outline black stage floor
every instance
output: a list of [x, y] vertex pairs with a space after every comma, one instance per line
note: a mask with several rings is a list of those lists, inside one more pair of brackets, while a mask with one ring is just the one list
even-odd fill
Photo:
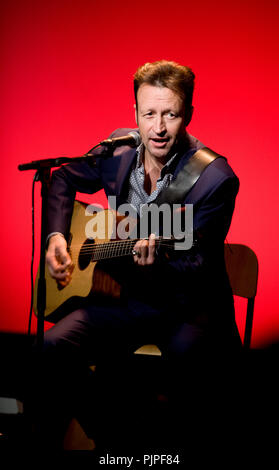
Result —
[[[279, 399], [278, 370], [279, 347], [276, 343], [260, 350], [251, 350], [239, 359], [235, 366], [240, 368], [240, 373], [234, 375], [235, 380], [230, 390], [219, 381], [216, 387], [209, 381], [199, 393], [199, 399], [205, 403], [209, 412], [207, 416], [197, 413], [197, 420], [190, 421], [193, 414], [193, 408], [199, 409], [199, 402], [189, 403], [185, 396], [185, 408], [174, 417], [170, 416], [167, 403], [159, 400], [156, 405], [156, 411], [145, 398], [144, 405], [139, 403], [142, 394], [137, 394], [134, 402], [129, 401], [137, 410], [137, 420], [140, 416], [141, 427], [132, 430], [133, 410], [129, 409], [126, 416], [121, 414], [115, 401], [120, 395], [109, 394], [111, 401], [102, 432], [104, 449], [111, 449], [115, 456], [119, 452], [125, 453], [125, 444], [134, 440], [143, 442], [142, 453], [145, 446], [143, 436], [156, 434], [155, 447], [168, 448], [168, 444], [177, 435], [183, 436], [185, 430], [187, 438], [181, 438], [182, 446], [181, 452], [187, 452], [191, 449], [198, 453], [198, 449], [207, 445], [211, 450], [224, 449], [229, 443], [231, 450], [246, 449], [249, 456], [254, 456], [261, 450], [265, 449], [265, 455], [271, 455], [272, 451], [277, 448], [278, 438]], [[24, 449], [26, 442], [25, 421], [21, 409], [22, 390], [27, 378], [25, 373], [30, 357], [31, 346], [35, 337], [4, 332], [0, 336], [0, 451], [7, 450], [11, 452], [18, 449]], [[140, 375], [137, 384], [149, 383], [154, 370], [158, 371], [158, 362], [153, 362], [148, 358], [141, 358], [136, 365]], [[111, 390], [120, 384], [115, 373], [114, 381], [107, 380]], [[129, 424], [123, 431], [124, 422]], [[173, 468], [178, 466], [172, 465], [166, 468]], [[137, 453], [141, 450], [137, 445]], [[157, 464], [157, 469], [163, 466]], [[192, 429], [188, 430], [191, 422]]]

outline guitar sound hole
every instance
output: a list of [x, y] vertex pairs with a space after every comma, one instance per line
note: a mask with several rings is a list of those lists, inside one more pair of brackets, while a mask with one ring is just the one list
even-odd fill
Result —
[[82, 270], [86, 269], [90, 263], [92, 256], [93, 248], [94, 244], [94, 240], [90, 239], [87, 239], [83, 244], [80, 250], [78, 261], [79, 269]]

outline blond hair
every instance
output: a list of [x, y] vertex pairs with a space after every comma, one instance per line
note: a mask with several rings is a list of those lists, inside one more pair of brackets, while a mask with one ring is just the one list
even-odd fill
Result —
[[187, 111], [191, 109], [192, 105], [195, 75], [189, 67], [184, 66], [172, 61], [161, 60], [151, 63], [146, 63], [138, 68], [134, 76], [134, 91], [136, 103], [137, 105], [137, 93], [140, 86], [146, 84], [162, 87], [167, 87], [180, 96], [185, 105], [185, 110]]

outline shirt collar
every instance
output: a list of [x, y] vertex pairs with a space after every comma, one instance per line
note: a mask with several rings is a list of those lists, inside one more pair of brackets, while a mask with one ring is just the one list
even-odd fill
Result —
[[[178, 155], [178, 151], [170, 158], [162, 168], [161, 171], [160, 176], [161, 178], [167, 173], [173, 172], [172, 163], [176, 161]], [[137, 157], [136, 164], [136, 169], [140, 169], [144, 172], [143, 164], [143, 160], [144, 144], [142, 143], [137, 147], [136, 152]]]

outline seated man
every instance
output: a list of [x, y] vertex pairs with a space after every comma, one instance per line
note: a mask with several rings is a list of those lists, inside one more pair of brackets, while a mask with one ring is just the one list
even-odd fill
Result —
[[[221, 354], [240, 343], [234, 317], [233, 298], [225, 268], [223, 244], [230, 225], [239, 186], [238, 179], [224, 158], [216, 158], [202, 173], [180, 203], [193, 205], [193, 230], [197, 240], [192, 249], [176, 252], [174, 256], [166, 256], [156, 249], [155, 234], [137, 241], [130, 258], [106, 263], [106, 269], [110, 270], [121, 285], [120, 297], [116, 299], [91, 295], [76, 309], [68, 314], [44, 334], [44, 377], [49, 403], [60, 403], [55, 408], [61, 412], [61, 402], [66, 402], [65, 386], [62, 392], [62, 376], [65, 385], [67, 376], [81, 376], [82, 364], [105, 362], [130, 354], [143, 344], [154, 343], [158, 345], [170, 364], [170, 384], [178, 388], [179, 380], [187, 371], [183, 362], [197, 353], [204, 357], [213, 349]], [[153, 202], [176, 178], [180, 171], [197, 150], [204, 147], [198, 140], [188, 134], [186, 128], [191, 120], [193, 110], [192, 99], [194, 84], [194, 75], [191, 69], [172, 62], [160, 61], [140, 66], [134, 77], [135, 104], [136, 117], [141, 143], [137, 148], [118, 147], [111, 158], [103, 158], [102, 152], [95, 151], [95, 164], [87, 161], [65, 165], [53, 173], [48, 202], [48, 224], [49, 228], [47, 262], [51, 276], [64, 287], [71, 281], [71, 257], [67, 249], [67, 240], [76, 192], [93, 193], [103, 188], [108, 196], [116, 196], [117, 207], [124, 203], [131, 204], [139, 214], [141, 205]], [[121, 129], [113, 133], [114, 137], [127, 134], [129, 130]], [[45, 418], [50, 418], [50, 405], [45, 412]]]

